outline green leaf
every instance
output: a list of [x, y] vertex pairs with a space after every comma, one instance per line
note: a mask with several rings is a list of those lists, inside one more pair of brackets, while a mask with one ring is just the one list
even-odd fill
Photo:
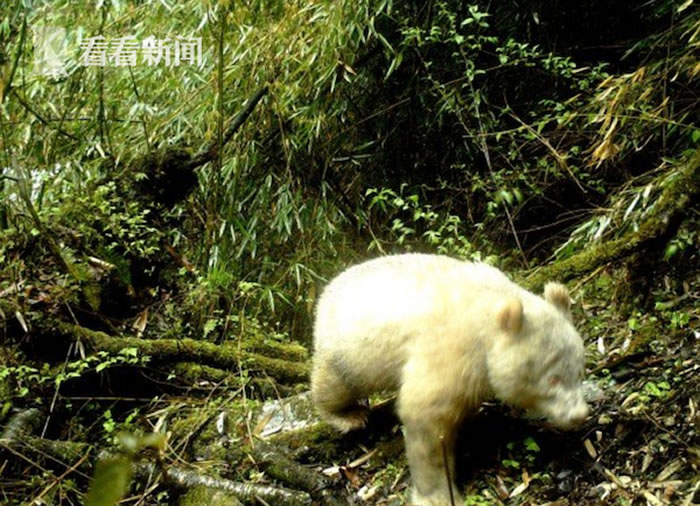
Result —
[[647, 382], [644, 387], [645, 392], [656, 397], [662, 397], [663, 395], [662, 391], [661, 391], [655, 383], [651, 382]]
[[518, 461], [513, 460], [509, 459], [503, 459], [502, 463], [504, 467], [509, 467], [515, 469], [519, 469], [520, 465]]
[[540, 452], [540, 447], [532, 437], [529, 437], [525, 439], [524, 444], [527, 451], [534, 452]]
[[124, 457], [115, 457], [99, 461], [96, 467], [92, 482], [85, 501], [85, 506], [111, 506], [115, 505], [122, 499], [126, 492], [131, 479], [132, 471], [132, 466], [130, 460]]
[[635, 318], [629, 318], [627, 323], [630, 330], [638, 330], [639, 328], [639, 324], [637, 319]]
[[667, 261], [673, 257], [678, 251], [679, 249], [678, 244], [677, 244], [673, 242], [669, 244], [666, 246], [663, 257], [665, 261]]
[[504, 190], [500, 190], [498, 193], [499, 196], [501, 201], [505, 200], [506, 203], [510, 206], [512, 205], [513, 201], [513, 196], [510, 191]]
[[691, 138], [693, 143], [697, 144], [700, 140], [700, 129], [693, 129], [691, 132]]

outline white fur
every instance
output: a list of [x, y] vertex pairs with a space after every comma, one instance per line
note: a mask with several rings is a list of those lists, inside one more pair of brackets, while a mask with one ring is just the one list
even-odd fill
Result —
[[[378, 390], [398, 390], [397, 409], [404, 426], [409, 463], [414, 482], [415, 503], [440, 506], [450, 504], [443, 459], [446, 452], [450, 474], [454, 477], [453, 446], [456, 429], [464, 417], [476, 411], [480, 402], [491, 394], [513, 405], [539, 410], [558, 426], [568, 428], [582, 421], [588, 412], [581, 390], [584, 360], [583, 343], [570, 321], [568, 291], [561, 285], [547, 285], [548, 301], [519, 287], [498, 270], [482, 263], [470, 263], [435, 255], [407, 254], [379, 258], [351, 267], [332, 280], [319, 300], [315, 324], [312, 393], [322, 415], [342, 431], [364, 426], [367, 409], [356, 401]], [[453, 490], [457, 504], [460, 496]]]

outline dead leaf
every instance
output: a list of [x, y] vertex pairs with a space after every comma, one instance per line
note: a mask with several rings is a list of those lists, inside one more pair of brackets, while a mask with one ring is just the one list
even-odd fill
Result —
[[375, 449], [353, 461], [345, 466], [352, 469], [353, 468], [358, 467], [369, 460], [375, 453], [376, 455], [377, 450]]
[[517, 486], [513, 489], [509, 496], [511, 498], [515, 497], [519, 495], [526, 490], [529, 486], [529, 482], [527, 483], [523, 482]]
[[602, 336], [598, 338], [597, 343], [597, 349], [600, 354], [603, 355], [605, 354], [606, 348], [604, 343], [604, 339]]
[[332, 466], [328, 468], [323, 469], [321, 472], [326, 476], [333, 477], [340, 476], [340, 466], [335, 465], [337, 466]]
[[596, 459], [597, 457], [597, 452], [592, 442], [588, 439], [587, 438], [584, 442], [584, 446], [586, 450], [591, 457], [591, 458]]
[[148, 310], [147, 308], [138, 315], [136, 319], [132, 325], [132, 328], [137, 332], [137, 337], [141, 337], [144, 331], [148, 321]]
[[501, 500], [505, 500], [509, 497], [509, 493], [505, 484], [502, 479], [499, 475], [496, 475], [496, 484], [495, 489]]
[[680, 459], [676, 459], [669, 463], [656, 477], [655, 481], [659, 482], [664, 481], [671, 476], [680, 469], [683, 464]]
[[633, 393], [629, 395], [626, 399], [624, 399], [620, 406], [624, 407], [631, 402], [639, 397], [639, 393], [637, 392], [633, 392]]
[[28, 333], [29, 331], [27, 324], [21, 312], [17, 311], [16, 310], [15, 315], [15, 316], [25, 333]]
[[358, 488], [360, 487], [360, 479], [357, 473], [352, 470], [342, 465], [339, 470], [342, 475], [351, 483], [353, 487]]
[[365, 485], [358, 490], [357, 495], [360, 499], [364, 501], [368, 501], [372, 499], [376, 494], [378, 487], [374, 486]]
[[667, 503], [659, 499], [650, 492], [648, 491], [644, 491], [643, 494], [644, 498], [647, 500], [647, 504], [649, 504], [653, 506], [665, 506], [668, 504]]

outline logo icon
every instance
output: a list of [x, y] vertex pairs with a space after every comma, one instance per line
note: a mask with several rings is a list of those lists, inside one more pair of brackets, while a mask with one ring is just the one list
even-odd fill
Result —
[[32, 27], [34, 48], [34, 58], [35, 72], [50, 78], [55, 79], [63, 78], [69, 76], [66, 67], [68, 43], [66, 30], [61, 26], [43, 25], [36, 25]]

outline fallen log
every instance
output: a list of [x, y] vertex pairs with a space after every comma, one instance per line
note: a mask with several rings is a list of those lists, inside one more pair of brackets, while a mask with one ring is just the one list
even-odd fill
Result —
[[521, 282], [525, 288], [539, 292], [547, 281], [554, 280], [563, 282], [586, 275], [599, 266], [622, 259], [646, 247], [665, 235], [675, 231], [690, 206], [695, 203], [700, 195], [700, 150], [696, 150], [694, 154], [682, 167], [664, 189], [649, 216], [636, 231], [629, 232], [617, 239], [606, 241], [585, 249], [571, 257], [535, 270], [527, 275]]
[[286, 397], [295, 394], [295, 388], [281, 384], [270, 377], [263, 377], [247, 378], [243, 383], [238, 376], [229, 371], [218, 368], [189, 361], [182, 361], [174, 364], [171, 369], [178, 379], [182, 380], [192, 385], [198, 385], [204, 382], [225, 385], [233, 385], [237, 387], [245, 387], [252, 392], [261, 393], [263, 398]]
[[315, 499], [320, 500], [322, 504], [330, 506], [338, 506], [349, 503], [347, 498], [342, 499], [337, 497], [338, 493], [329, 489], [331, 482], [326, 476], [306, 466], [301, 465], [285, 454], [281, 450], [270, 444], [262, 441], [256, 441], [250, 453], [257, 465], [263, 469], [266, 474], [275, 479], [294, 488], [306, 491]]
[[190, 361], [228, 370], [235, 370], [239, 366], [249, 371], [263, 373], [284, 384], [294, 384], [308, 381], [309, 370], [307, 363], [273, 358], [239, 349], [237, 345], [223, 344], [219, 345], [189, 338], [177, 339], [160, 339], [154, 340], [131, 337], [115, 337], [100, 331], [94, 331], [78, 325], [59, 322], [55, 324], [56, 330], [74, 340], [80, 340], [83, 344], [98, 350], [116, 353], [127, 347], [135, 347], [141, 354], [151, 356], [155, 361], [186, 362]]
[[[232, 494], [245, 504], [259, 504], [259, 499], [270, 505], [289, 506], [301, 506], [312, 502], [310, 495], [306, 492], [282, 488], [269, 485], [264, 485], [245, 483], [204, 475], [197, 472], [176, 467], [169, 466], [163, 470], [163, 477], [170, 483], [178, 487], [191, 488], [202, 486], [210, 489], [224, 491]], [[139, 463], [134, 465], [134, 474], [135, 478], [152, 476], [158, 473], [158, 467], [151, 463]]]

